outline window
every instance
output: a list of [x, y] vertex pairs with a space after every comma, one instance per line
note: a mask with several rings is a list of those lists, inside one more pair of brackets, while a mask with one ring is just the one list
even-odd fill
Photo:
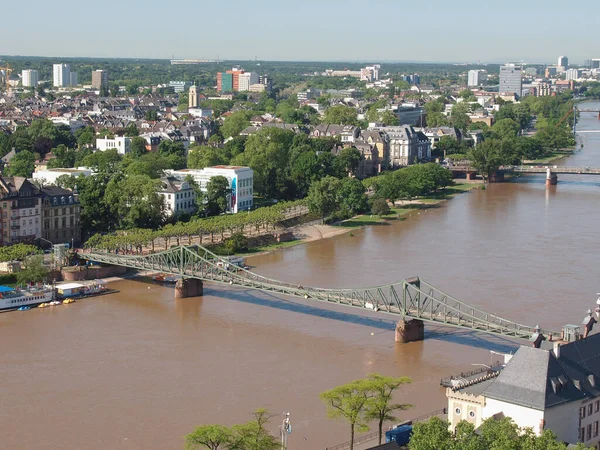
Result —
[[472, 418], [476, 417], [475, 416], [475, 412], [474, 411], [470, 411], [469, 413], [469, 417]]
[[599, 421], [595, 421], [593, 425], [593, 437], [597, 437], [599, 432]]
[[461, 409], [457, 407], [455, 410], [455, 414], [458, 415], [462, 414], [461, 413]]
[[582, 409], [581, 407], [581, 418], [585, 418], [586, 416], [586, 408], [585, 405]]
[[588, 406], [588, 416], [591, 416], [593, 412], [593, 405], [591, 402]]
[[587, 439], [585, 440], [590, 440], [592, 435], [592, 426], [590, 423], [587, 427]]
[[597, 400], [595, 403], [595, 412], [599, 412], [600, 410], [600, 400]]

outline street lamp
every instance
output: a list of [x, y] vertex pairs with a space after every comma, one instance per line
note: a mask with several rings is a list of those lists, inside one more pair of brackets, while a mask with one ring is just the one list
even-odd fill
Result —
[[279, 428], [281, 433], [281, 450], [287, 450], [288, 437], [292, 432], [292, 428], [290, 418], [290, 413], [283, 413], [283, 419], [282, 424]]

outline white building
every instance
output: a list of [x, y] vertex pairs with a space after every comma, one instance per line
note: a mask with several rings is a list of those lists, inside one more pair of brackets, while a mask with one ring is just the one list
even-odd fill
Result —
[[381, 66], [379, 65], [375, 65], [371, 66], [368, 66], [360, 70], [360, 76], [361, 80], [369, 82], [378, 81], [379, 79], [379, 73]]
[[486, 71], [484, 70], [469, 70], [468, 73], [468, 85], [469, 87], [476, 86], [480, 86], [482, 83], [482, 77], [485, 75]]
[[22, 83], [23, 87], [36, 87], [39, 81], [39, 74], [37, 70], [23, 70], [22, 73]]
[[196, 209], [196, 194], [194, 190], [187, 181], [179, 179], [175, 177], [162, 177], [160, 180], [162, 184], [162, 189], [158, 193], [163, 197], [165, 204], [165, 215], [167, 216], [178, 215], [184, 213], [192, 214]]
[[260, 79], [258, 74], [254, 72], [246, 72], [239, 75], [239, 87], [238, 91], [249, 91], [251, 86], [256, 85], [254, 84], [259, 84], [259, 79]]
[[42, 170], [38, 170], [33, 173], [33, 179], [42, 181], [46, 184], [56, 184], [56, 180], [61, 176], [66, 175], [71, 177], [88, 176], [92, 175], [92, 170], [86, 167], [79, 167], [77, 168], [55, 168]]
[[565, 69], [567, 68], [569, 64], [568, 61], [568, 57], [564, 56], [559, 56], [558, 58], [557, 65], [558, 67], [562, 67]]
[[[487, 418], [504, 416], [512, 418], [519, 427], [530, 427], [538, 435], [545, 429], [551, 429], [557, 436], [558, 440], [571, 444], [582, 442], [588, 447], [600, 449], [600, 334], [594, 334], [582, 339], [575, 334], [575, 338], [570, 341], [541, 342], [541, 349], [530, 346], [521, 346], [501, 371], [493, 370], [471, 377], [454, 380], [455, 386], [447, 389], [450, 429], [454, 429], [462, 419], [478, 427]], [[574, 334], [566, 329], [578, 330], [578, 326], [568, 325], [564, 327], [565, 335]]]
[[499, 93], [511, 93], [517, 95], [519, 98], [522, 94], [522, 67], [514, 64], [507, 64], [500, 67], [499, 80]]
[[582, 70], [573, 68], [566, 70], [566, 80], [578, 80], [582, 75]]
[[70, 76], [71, 71], [70, 70], [70, 64], [53, 64], [53, 87], [65, 87], [69, 86], [71, 81]]
[[221, 166], [208, 167], [203, 169], [184, 169], [175, 171], [171, 170], [165, 171], [168, 175], [174, 177], [179, 180], [184, 180], [187, 176], [191, 176], [199, 186], [202, 191], [206, 191], [207, 184], [213, 176], [222, 176], [228, 179], [230, 184], [231, 190], [228, 200], [228, 211], [234, 213], [239, 211], [252, 209], [253, 203], [253, 170], [248, 167], [236, 166]]
[[96, 146], [97, 150], [102, 151], [116, 149], [119, 154], [124, 155], [130, 151], [130, 149], [132, 138], [128, 137], [116, 137], [112, 139], [108, 138], [96, 139]]

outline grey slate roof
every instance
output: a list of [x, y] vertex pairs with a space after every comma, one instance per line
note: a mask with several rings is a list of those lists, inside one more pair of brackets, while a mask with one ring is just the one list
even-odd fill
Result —
[[[585, 398], [585, 393], [579, 390], [564, 370], [561, 364], [551, 351], [522, 346], [518, 350], [501, 373], [482, 394], [486, 397], [535, 409], [542, 410], [561, 404]], [[576, 343], [561, 346], [561, 361], [563, 357], [562, 349]]]

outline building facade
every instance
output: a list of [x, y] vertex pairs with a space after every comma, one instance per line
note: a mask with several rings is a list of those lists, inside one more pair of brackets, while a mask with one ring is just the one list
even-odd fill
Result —
[[81, 243], [81, 228], [80, 221], [81, 207], [77, 198], [72, 191], [55, 186], [47, 186], [41, 188], [42, 206], [42, 238], [55, 244], [68, 243], [75, 246]]
[[499, 93], [511, 93], [515, 94], [520, 97], [522, 94], [522, 68], [513, 64], [508, 64], [500, 67], [499, 86]]
[[239, 75], [238, 87], [238, 91], [249, 91], [251, 86], [259, 83], [259, 75], [254, 72], [244, 72]]
[[39, 189], [33, 184], [23, 177], [0, 177], [0, 203], [2, 210], [2, 244], [7, 245], [22, 242], [28, 242], [32, 243], [41, 237], [41, 194]]
[[184, 213], [190, 214], [196, 211], [196, 194], [194, 190], [187, 181], [179, 179], [175, 177], [162, 177], [160, 180], [162, 184], [162, 190], [157, 192], [163, 197], [165, 205], [165, 216], [177, 216]]
[[46, 184], [55, 184], [58, 178], [65, 175], [70, 177], [89, 176], [92, 174], [92, 170], [85, 167], [80, 167], [78, 168], [55, 168], [38, 170], [33, 173], [33, 179], [38, 180]]
[[[477, 427], [487, 418], [511, 417], [519, 427], [529, 427], [538, 435], [545, 429], [551, 429], [557, 436], [558, 440], [570, 444], [584, 443], [588, 447], [600, 450], [600, 334], [596, 333], [583, 338], [576, 333], [571, 341], [541, 342], [539, 349], [534, 346], [521, 346], [504, 367], [490, 368], [487, 372], [468, 378], [454, 379], [452, 387], [447, 389], [450, 429], [454, 429], [461, 420], [465, 420]], [[565, 328], [578, 328], [568, 324]]]
[[195, 85], [194, 85], [189, 88], [188, 93], [188, 107], [191, 108], [197, 108], [199, 99], [197, 89]]
[[39, 81], [39, 74], [37, 70], [33, 70], [32, 69], [28, 70], [23, 70], [22, 73], [22, 83], [23, 87], [36, 87]]
[[116, 149], [119, 154], [124, 155], [129, 153], [131, 144], [132, 138], [123, 136], [125, 137], [116, 137], [112, 139], [108, 138], [96, 139], [96, 146], [97, 150], [102, 151]]
[[582, 75], [582, 70], [573, 68], [572, 69], [568, 69], [566, 72], [566, 80], [578, 80]]
[[53, 87], [66, 87], [70, 85], [70, 75], [71, 71], [70, 68], [70, 64], [53, 64]]
[[169, 175], [181, 181], [190, 175], [198, 185], [202, 191], [206, 191], [207, 185], [211, 178], [215, 176], [223, 176], [229, 180], [231, 191], [228, 197], [228, 212], [235, 213], [239, 211], [248, 210], [252, 208], [253, 204], [253, 170], [248, 167], [238, 166], [229, 166], [221, 165], [199, 169], [192, 169], [172, 170], [164, 171]]
[[76, 72], [70, 72], [69, 77], [69, 86], [78, 86], [79, 83], [78, 78], [78, 73]]
[[469, 70], [468, 73], [468, 83], [467, 83], [469, 87], [480, 86], [482, 83], [482, 77], [485, 72], [484, 70]]
[[386, 133], [389, 139], [387, 168], [396, 168], [413, 164], [423, 160], [427, 160], [431, 159], [431, 144], [428, 138], [421, 132], [416, 130], [410, 126], [392, 126], [388, 127], [370, 127], [368, 131], [380, 131]]
[[93, 71], [92, 72], [92, 84], [91, 84], [93, 89], [101, 89], [108, 86], [108, 72], [103, 70], [95, 70]]
[[568, 61], [568, 57], [564, 56], [560, 56], [558, 57], [557, 66], [559, 67], [563, 67], [564, 69], [568, 68], [569, 63]]

